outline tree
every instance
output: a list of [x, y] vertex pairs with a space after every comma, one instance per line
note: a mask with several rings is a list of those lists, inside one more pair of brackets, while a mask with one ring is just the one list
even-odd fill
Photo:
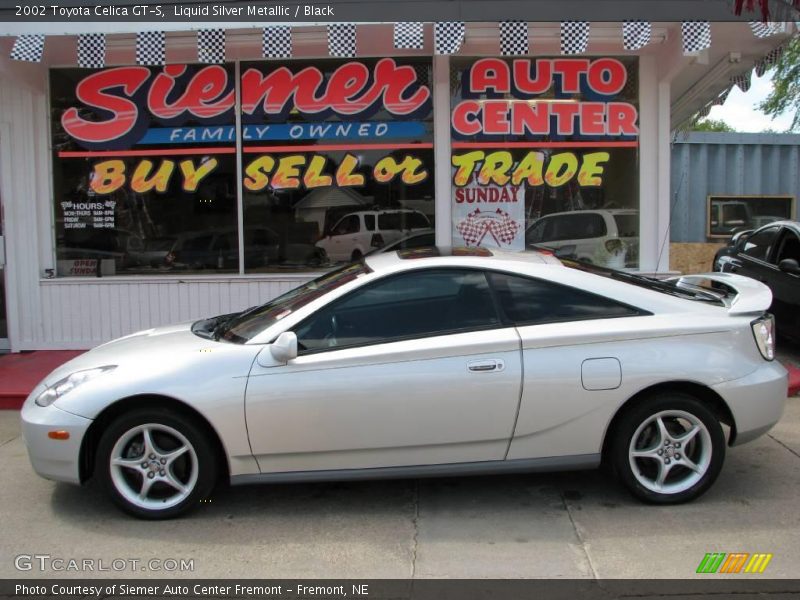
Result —
[[691, 127], [691, 131], [708, 132], [736, 132], [733, 128], [723, 121], [711, 119], [707, 119], [694, 123]]
[[800, 130], [800, 36], [795, 36], [786, 46], [782, 55], [776, 64], [772, 78], [773, 89], [769, 96], [758, 106], [759, 110], [772, 117], [773, 119], [787, 111], [795, 111], [789, 130], [794, 131]]

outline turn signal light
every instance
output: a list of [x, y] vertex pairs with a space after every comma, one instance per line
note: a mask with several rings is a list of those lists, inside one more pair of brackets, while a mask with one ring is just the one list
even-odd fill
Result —
[[51, 439], [58, 440], [69, 440], [70, 436], [69, 432], [64, 430], [58, 430], [56, 431], [49, 431], [47, 436]]

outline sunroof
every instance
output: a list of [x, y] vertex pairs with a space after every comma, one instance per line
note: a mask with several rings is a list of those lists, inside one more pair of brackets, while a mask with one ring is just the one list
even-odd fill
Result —
[[492, 252], [487, 248], [479, 247], [427, 247], [423, 248], [404, 249], [396, 251], [400, 259], [410, 259], [427, 258], [449, 256], [476, 257], [489, 257], [493, 256]]

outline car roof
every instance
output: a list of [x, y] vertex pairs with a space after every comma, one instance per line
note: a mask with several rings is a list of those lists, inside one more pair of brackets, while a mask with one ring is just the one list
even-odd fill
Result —
[[510, 261], [522, 262], [530, 264], [562, 266], [560, 261], [550, 253], [534, 250], [529, 250], [522, 252], [508, 252], [495, 249], [468, 247], [460, 247], [432, 246], [427, 248], [405, 249], [367, 256], [365, 260], [368, 266], [375, 271], [391, 270], [405, 264], [410, 261], [421, 263], [463, 265], [477, 266], [490, 269], [492, 262]]

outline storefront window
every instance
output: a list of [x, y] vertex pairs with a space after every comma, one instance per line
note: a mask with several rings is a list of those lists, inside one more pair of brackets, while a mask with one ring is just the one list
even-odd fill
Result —
[[162, 68], [120, 67], [96, 71], [81, 69], [53, 69], [50, 76], [57, 271], [58, 276], [178, 273], [239, 272], [237, 210], [233, 67], [172, 65]]
[[532, 245], [557, 250], [560, 255], [618, 268], [638, 266], [639, 233], [638, 132], [637, 58], [595, 58], [511, 59], [453, 59], [451, 88], [453, 243], [521, 250]]
[[[386, 59], [295, 61], [286, 64], [263, 62], [242, 63], [243, 195], [245, 230], [245, 269], [249, 272], [317, 270], [348, 261], [397, 243], [410, 236], [430, 232], [434, 223], [431, 69], [430, 59]], [[270, 243], [266, 248], [256, 241], [256, 234]]]

